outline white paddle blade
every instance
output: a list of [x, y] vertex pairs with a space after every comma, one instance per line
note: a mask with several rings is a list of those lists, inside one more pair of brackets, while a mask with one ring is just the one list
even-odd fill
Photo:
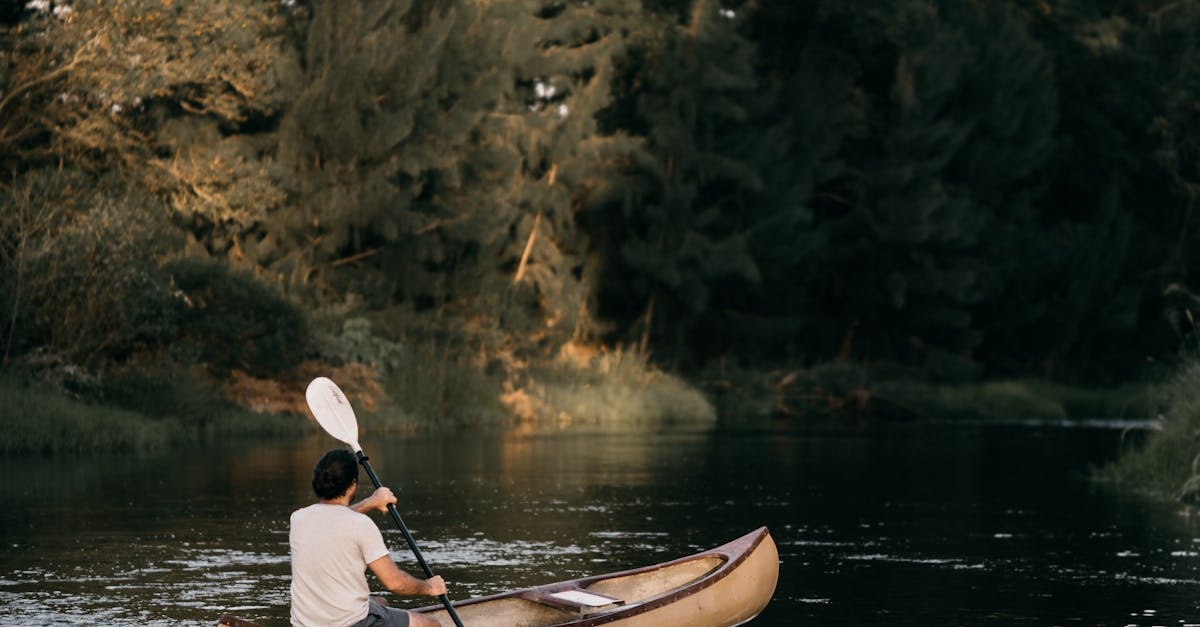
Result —
[[358, 441], [358, 428], [354, 412], [347, 398], [333, 381], [325, 377], [318, 377], [309, 384], [306, 391], [306, 398], [308, 405], [316, 420], [326, 432], [335, 438], [350, 445], [355, 452], [362, 451]]

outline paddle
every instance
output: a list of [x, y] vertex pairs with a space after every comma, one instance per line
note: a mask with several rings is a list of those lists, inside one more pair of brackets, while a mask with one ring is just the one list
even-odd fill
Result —
[[[358, 430], [356, 418], [349, 401], [334, 382], [324, 377], [318, 377], [309, 384], [306, 391], [306, 397], [309, 407], [317, 421], [325, 431], [338, 440], [350, 445], [375, 486], [379, 488], [382, 484], [372, 468], [358, 441]], [[434, 576], [394, 504], [388, 504], [388, 511], [404, 536], [411, 550], [428, 578]], [[439, 597], [457, 627], [464, 627], [447, 595], [443, 594]]]

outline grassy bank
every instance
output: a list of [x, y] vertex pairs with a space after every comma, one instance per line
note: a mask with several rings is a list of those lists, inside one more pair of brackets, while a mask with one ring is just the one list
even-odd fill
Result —
[[872, 419], [986, 419], [1035, 420], [1145, 418], [1158, 414], [1162, 401], [1158, 386], [1141, 384], [1106, 387], [1076, 387], [1035, 380], [1005, 380], [939, 383], [916, 380], [901, 373], [873, 371], [847, 364], [824, 364], [801, 370], [764, 372], [728, 369], [703, 376], [703, 387], [717, 405], [720, 415], [727, 420], [802, 419], [826, 417], [854, 417]]
[[920, 416], [947, 419], [1004, 419], [1042, 421], [1090, 419], [1143, 419], [1154, 415], [1156, 406], [1153, 388], [1143, 384], [1132, 384], [1107, 388], [1081, 388], [1034, 380], [1000, 380], [956, 385], [933, 385], [908, 381], [883, 382], [875, 386], [872, 393], [872, 404], [877, 414], [883, 416]]
[[76, 453], [91, 450], [151, 450], [167, 447], [178, 429], [165, 421], [153, 420], [136, 412], [87, 404], [49, 391], [32, 388], [6, 380], [0, 380], [0, 402], [4, 406], [5, 422], [4, 429], [0, 431], [0, 454], [44, 453]]
[[616, 430], [634, 428], [662, 428], [685, 425], [705, 427], [717, 422], [716, 409], [696, 386], [654, 367], [642, 353], [620, 350], [560, 355], [541, 363], [526, 363], [517, 368], [497, 364], [427, 341], [397, 352], [386, 371], [376, 399], [363, 399], [362, 426], [372, 431], [403, 432], [432, 429], [491, 428], [513, 428], [529, 431], [572, 429]]
[[270, 436], [298, 436], [318, 429], [308, 415], [303, 396], [305, 385], [314, 376], [331, 376], [352, 399], [362, 433], [398, 433], [475, 428], [538, 431], [569, 429], [616, 430], [633, 428], [706, 427], [717, 422], [714, 407], [695, 386], [653, 367], [645, 357], [635, 352], [617, 351], [562, 357], [519, 368], [489, 368], [472, 355], [432, 342], [393, 345], [386, 364], [349, 363], [339, 366], [303, 364], [285, 380], [260, 379], [236, 372], [223, 382], [209, 380], [197, 370], [112, 373], [89, 391], [90, 402], [51, 386], [26, 384], [15, 378], [0, 378], [0, 400], [5, 408], [5, 429], [0, 435], [0, 454], [69, 454], [100, 450], [154, 450], [206, 440]]
[[1133, 490], [1191, 502], [1200, 502], [1200, 397], [1195, 393], [1200, 385], [1200, 361], [1186, 365], [1160, 388], [1164, 405], [1158, 429], [1153, 432], [1140, 444], [1124, 452], [1114, 463], [1097, 470], [1097, 477]]
[[244, 437], [270, 435], [297, 435], [304, 432], [304, 423], [293, 416], [262, 415], [222, 403], [223, 410], [198, 420], [179, 415], [165, 416], [72, 398], [52, 389], [20, 382], [10, 378], [0, 378], [0, 404], [3, 408], [4, 423], [0, 433], [0, 455], [47, 454], [76, 454], [97, 451], [152, 451], [219, 437]]
[[[728, 426], [798, 424], [807, 419], [970, 419], [1053, 420], [1097, 418], [1145, 418], [1159, 414], [1164, 394], [1172, 399], [1172, 424], [1184, 424], [1191, 412], [1200, 418], [1200, 403], [1191, 409], [1185, 392], [1193, 382], [1200, 383], [1200, 366], [1165, 388], [1142, 385], [1087, 390], [1028, 379], [936, 385], [837, 363], [796, 371], [718, 371], [687, 380], [655, 368], [644, 354], [627, 350], [570, 350], [539, 363], [512, 364], [432, 340], [388, 343], [373, 337], [370, 345], [386, 357], [334, 366], [303, 363], [285, 380], [255, 378], [236, 372], [226, 380], [215, 382], [192, 370], [128, 372], [108, 376], [84, 401], [49, 388], [26, 385], [13, 378], [0, 379], [0, 397], [6, 409], [6, 428], [0, 435], [0, 454], [75, 453], [97, 450], [152, 450], [220, 437], [299, 436], [315, 430], [303, 400], [303, 388], [313, 376], [331, 376], [352, 398], [363, 433], [398, 433], [479, 428], [531, 431], [705, 428], [720, 423]], [[1176, 489], [1191, 476], [1177, 470], [1189, 466], [1197, 451], [1155, 450], [1133, 454], [1119, 467], [1106, 471], [1116, 480], [1142, 483], [1147, 476], [1166, 475], [1162, 482]]]

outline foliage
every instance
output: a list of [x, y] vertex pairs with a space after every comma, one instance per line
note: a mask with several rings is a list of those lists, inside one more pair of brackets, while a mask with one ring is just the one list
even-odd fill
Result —
[[706, 428], [715, 423], [717, 416], [714, 407], [695, 387], [652, 366], [645, 355], [635, 350], [615, 349], [585, 360], [562, 357], [549, 367], [533, 368], [521, 387], [510, 385], [501, 398], [521, 421], [523, 427], [536, 431], [541, 426], [606, 430], [637, 428]]
[[1200, 381], [1200, 362], [1190, 361], [1159, 389], [1164, 407], [1163, 413], [1158, 416], [1157, 428], [1146, 438], [1129, 446], [1116, 461], [1097, 470], [1097, 477], [1137, 490], [1195, 502], [1199, 494], [1196, 476], [1200, 475], [1200, 405], [1196, 399], [1195, 390]]
[[297, 205], [278, 212], [262, 228], [265, 234], [257, 248], [259, 262], [294, 280], [366, 297], [372, 309], [406, 303], [420, 310], [445, 309], [471, 319], [478, 312], [502, 317], [510, 332], [551, 328], [559, 336], [574, 333], [577, 313], [586, 306], [578, 272], [584, 250], [571, 212], [591, 194], [602, 195], [629, 141], [600, 132], [594, 115], [607, 103], [613, 58], [620, 53], [619, 16], [627, 2], [572, 3], [544, 12], [542, 2], [474, 3], [433, 3], [396, 1], [315, 10], [306, 48], [307, 84], [281, 124], [280, 163], [292, 171]]
[[168, 277], [159, 266], [162, 256], [182, 242], [182, 237], [165, 219], [162, 207], [151, 197], [108, 180], [95, 180], [74, 170], [38, 170], [21, 177], [0, 199], [5, 220], [0, 224], [0, 233], [7, 244], [3, 264], [14, 271], [5, 273], [11, 315], [7, 326], [9, 355], [40, 347], [70, 363], [90, 367], [117, 360], [161, 341], [170, 333], [169, 322], [159, 314], [175, 302]]
[[147, 452], [204, 440], [227, 442], [230, 437], [297, 436], [304, 434], [305, 422], [291, 414], [264, 416], [248, 412], [215, 398], [192, 378], [170, 367], [156, 371], [120, 372], [109, 378], [103, 403], [87, 402], [61, 394], [58, 390], [7, 376], [0, 377], [0, 400], [6, 408], [6, 427], [0, 435], [0, 455], [88, 454], [122, 452]]
[[822, 350], [845, 358], [898, 360], [922, 365], [947, 353], [960, 355], [978, 348], [983, 334], [975, 311], [993, 307], [988, 299], [1019, 279], [1021, 273], [1004, 259], [1012, 243], [990, 239], [1028, 224], [1037, 187], [1030, 178], [1045, 160], [1051, 140], [1055, 100], [1049, 53], [1031, 37], [1019, 16], [1005, 6], [986, 3], [942, 7], [924, 2], [870, 3], [860, 12], [847, 5], [825, 6], [808, 17], [812, 31], [807, 46], [834, 60], [830, 70], [835, 85], [847, 85], [842, 108], [859, 119], [846, 122], [836, 153], [851, 171], [816, 188], [808, 200], [816, 211], [815, 227], [826, 232], [827, 243], [816, 252], [812, 280], [797, 287], [811, 293], [813, 326]]
[[232, 268], [226, 263], [202, 257], [182, 257], [168, 262], [163, 268], [170, 276], [182, 303], [176, 322], [178, 331], [169, 348], [175, 359], [184, 364], [201, 364], [219, 377], [235, 369], [269, 375], [291, 369], [299, 363], [308, 349], [308, 327], [305, 312], [282, 294], [247, 271]]
[[[394, 270], [408, 270], [407, 260], [386, 250], [387, 244], [413, 245], [413, 234], [437, 227], [438, 217], [413, 204], [425, 193], [426, 176], [452, 165], [469, 136], [471, 121], [483, 113], [462, 102], [464, 84], [438, 83], [453, 28], [466, 29], [470, 24], [469, 5], [442, 11], [411, 0], [386, 0], [349, 5], [321, 4], [314, 6], [304, 46], [304, 78], [279, 126], [278, 149], [280, 165], [293, 205], [278, 207], [260, 228], [264, 235], [251, 253], [251, 259], [298, 283], [308, 281], [314, 270], [377, 254], [386, 261], [405, 264]], [[395, 291], [397, 278], [376, 275], [356, 279], [348, 288], [362, 293]], [[420, 260], [422, 249], [412, 248], [408, 254]]]
[[157, 177], [154, 184], [162, 189], [175, 213], [175, 220], [202, 234], [205, 249], [244, 262], [257, 259], [258, 238], [251, 234], [257, 224], [285, 203], [287, 196], [279, 180], [273, 158], [274, 138], [268, 133], [247, 133], [228, 136], [222, 133], [218, 122], [211, 119], [189, 116], [165, 120], [159, 128], [155, 140], [155, 151], [164, 155], [151, 160], [151, 174]]
[[80, 453], [95, 451], [152, 450], [169, 446], [173, 431], [170, 426], [159, 421], [153, 421], [134, 411], [109, 407], [100, 407], [63, 396], [52, 390], [27, 386], [7, 377], [0, 379], [0, 400], [6, 408], [6, 427], [0, 434], [0, 455], [27, 454]]
[[502, 376], [479, 368], [466, 352], [433, 339], [414, 339], [403, 344], [404, 350], [396, 356], [395, 366], [383, 379], [392, 400], [389, 406], [381, 407], [376, 416], [375, 428], [379, 430], [396, 429], [412, 430], [420, 428], [451, 429], [455, 427], [504, 424], [509, 416], [502, 406], [500, 398]]
[[620, 206], [593, 206], [582, 216], [604, 261], [597, 288], [602, 313], [631, 331], [641, 328], [640, 348], [647, 350], [651, 338], [673, 353], [684, 353], [695, 329], [720, 299], [711, 295], [719, 286], [742, 292], [741, 283], [757, 284], [762, 280], [758, 263], [750, 250], [751, 234], [773, 218], [774, 205], [760, 205], [763, 182], [750, 153], [751, 136], [745, 133], [751, 119], [750, 104], [754, 87], [753, 46], [737, 30], [737, 23], [724, 15], [718, 2], [698, 0], [681, 21], [673, 14], [653, 15], [636, 26], [630, 39], [630, 76], [626, 76], [625, 111], [613, 111], [608, 121], [646, 139], [644, 151], [631, 167], [629, 188]]
[[[1200, 100], [1200, 3], [1190, 0], [1096, 4], [1079, 0], [798, 2], [721, 0], [373, 0], [347, 4], [256, 1], [52, 0], [0, 25], [0, 269], [0, 319], [6, 360], [57, 371], [62, 389], [102, 386], [105, 375], [160, 363], [267, 387], [299, 377], [304, 364], [361, 365], [399, 389], [397, 411], [451, 421], [501, 414], [501, 398], [599, 416], [605, 376], [629, 390], [631, 411], [662, 412], [633, 398], [645, 381], [584, 369], [558, 382], [557, 356], [570, 347], [645, 360], [644, 374], [665, 363], [675, 372], [761, 372], [771, 395], [790, 373], [853, 406], [864, 381], [915, 380], [935, 388], [1039, 376], [1067, 383], [1110, 385], [1156, 374], [1185, 355], [1197, 305], [1197, 104]], [[989, 389], [998, 410], [1054, 412], [1023, 386]]]
[[210, 422], [217, 416], [232, 411], [233, 407], [223, 399], [212, 379], [187, 367], [166, 360], [126, 366], [109, 371], [100, 385], [99, 398], [109, 405], [140, 413], [146, 416], [158, 419], [173, 419], [189, 425], [202, 425]]
[[87, 160], [98, 166], [111, 163], [137, 166], [147, 156], [141, 149], [152, 136], [153, 121], [165, 111], [176, 108], [235, 126], [257, 115], [271, 115], [287, 101], [286, 85], [294, 69], [285, 63], [285, 20], [280, 2], [216, 0], [201, 2], [159, 2], [154, 0], [78, 1], [68, 3], [57, 0], [31, 12], [26, 22], [5, 32], [11, 44], [5, 66], [10, 68], [0, 111], [8, 109], [0, 142], [9, 158], [47, 156]]

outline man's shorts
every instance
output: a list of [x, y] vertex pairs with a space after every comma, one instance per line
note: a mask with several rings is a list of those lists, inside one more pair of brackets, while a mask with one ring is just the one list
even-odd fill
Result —
[[368, 615], [351, 627], [408, 627], [409, 623], [408, 612], [400, 609], [392, 608], [372, 600], [368, 605]]

